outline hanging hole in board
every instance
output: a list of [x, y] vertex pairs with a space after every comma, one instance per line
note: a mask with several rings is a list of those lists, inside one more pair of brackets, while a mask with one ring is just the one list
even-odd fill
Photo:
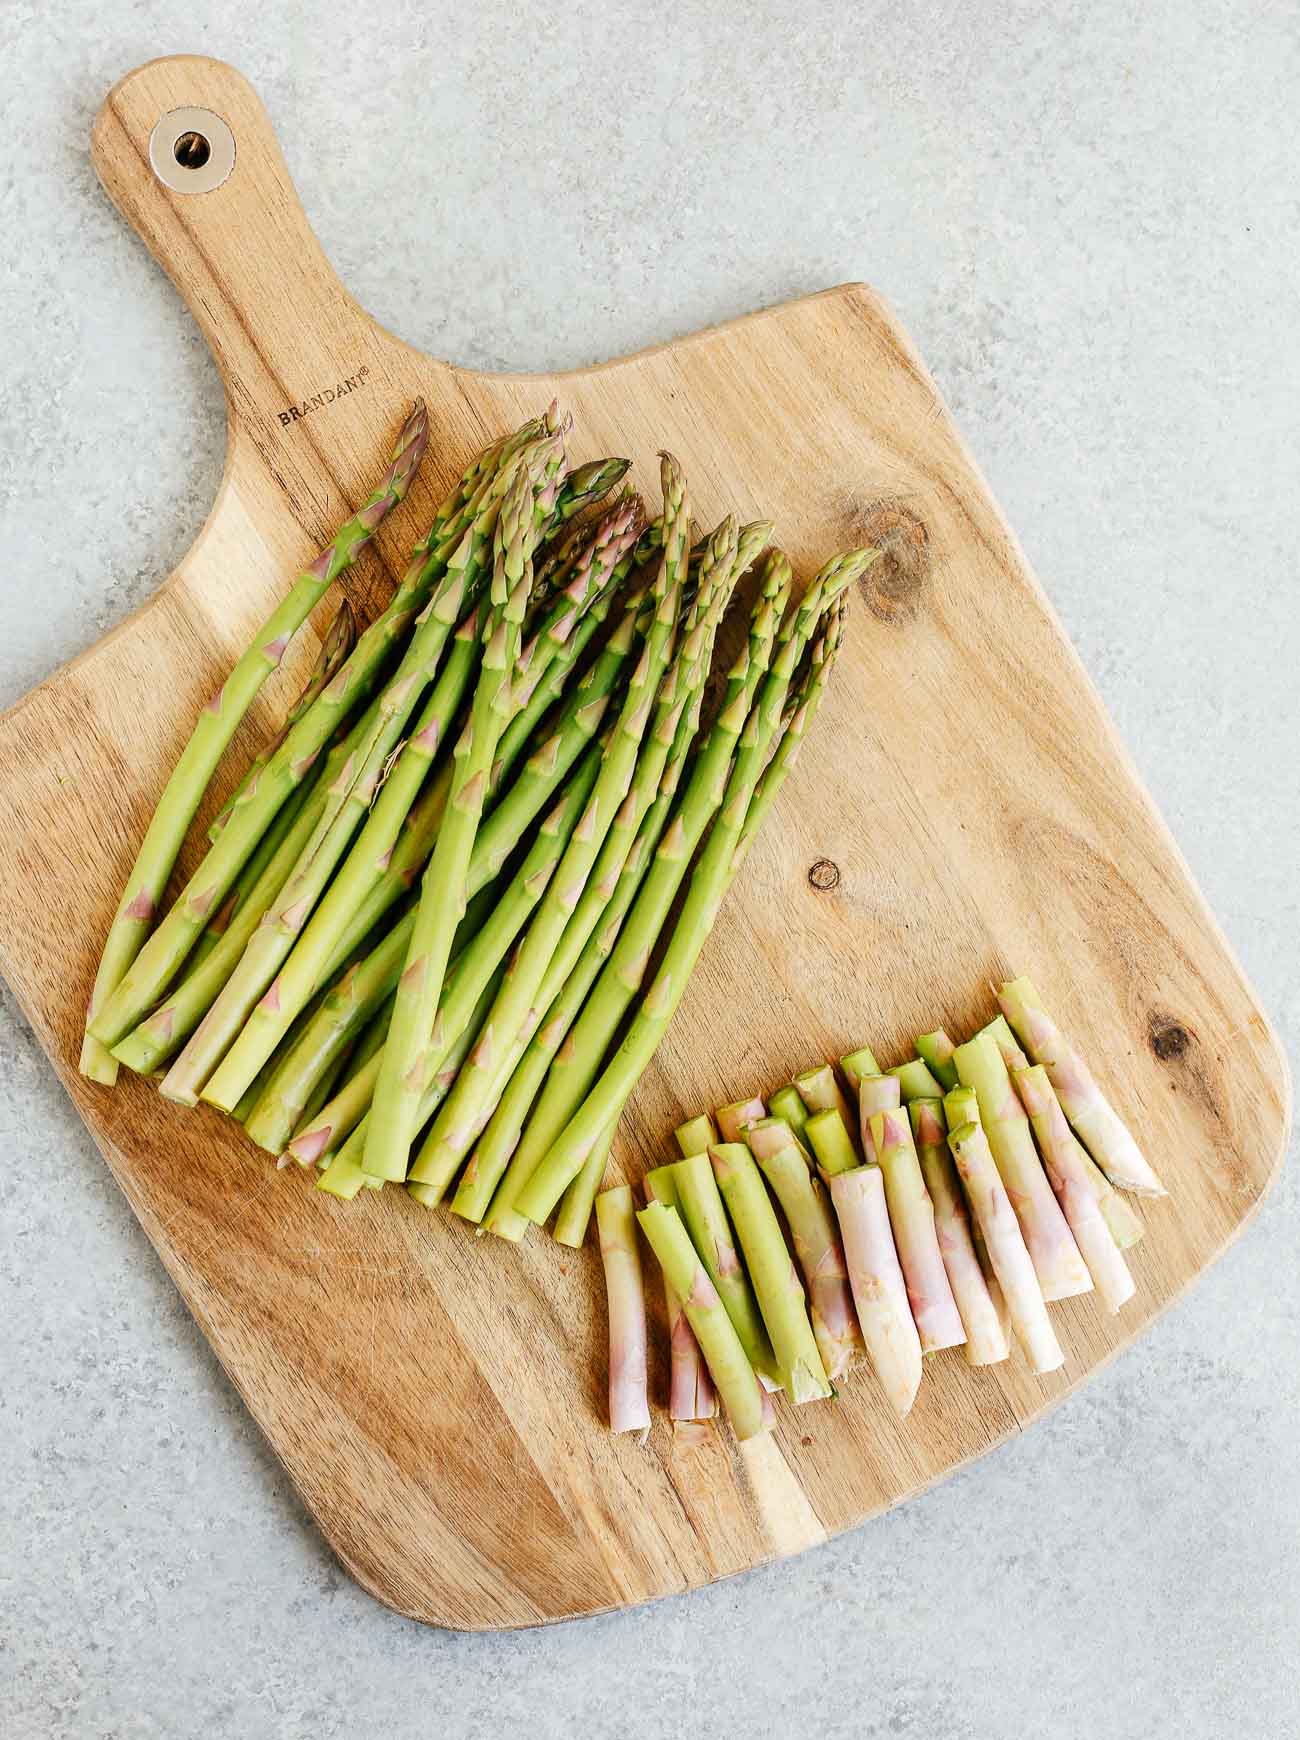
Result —
[[182, 107], [159, 118], [150, 134], [149, 145], [150, 164], [158, 180], [175, 192], [188, 195], [212, 192], [226, 181], [234, 169], [236, 152], [234, 135], [225, 120], [210, 110], [194, 107]]
[[176, 161], [184, 168], [194, 170], [200, 169], [209, 161], [211, 154], [211, 146], [206, 137], [197, 131], [191, 130], [184, 133], [176, 140], [173, 150]]

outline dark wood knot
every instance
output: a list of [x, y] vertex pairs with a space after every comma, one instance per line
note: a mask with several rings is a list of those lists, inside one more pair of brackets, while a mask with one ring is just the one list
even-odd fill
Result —
[[1173, 1061], [1183, 1056], [1193, 1042], [1193, 1036], [1184, 1025], [1171, 1016], [1156, 1012], [1149, 1019], [1149, 1043], [1154, 1054], [1161, 1061]]
[[808, 881], [813, 888], [821, 892], [833, 891], [840, 883], [841, 873], [837, 865], [831, 859], [821, 858], [813, 863], [808, 872]]
[[867, 507], [854, 534], [864, 543], [879, 546], [882, 553], [858, 583], [866, 607], [881, 622], [896, 623], [911, 620], [920, 610], [922, 596], [931, 577], [932, 557], [929, 534], [923, 520], [896, 501], [882, 501]]

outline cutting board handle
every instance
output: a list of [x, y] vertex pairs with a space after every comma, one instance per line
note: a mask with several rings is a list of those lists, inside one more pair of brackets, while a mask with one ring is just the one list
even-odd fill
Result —
[[[153, 60], [125, 76], [108, 95], [92, 127], [92, 161], [106, 191], [173, 280], [212, 347], [230, 399], [232, 423], [253, 407], [287, 406], [366, 365], [384, 333], [344, 290], [307, 221], [263, 104], [242, 74], [223, 62], [205, 56], [183, 55]], [[249, 308], [258, 310], [255, 335], [243, 315]]]

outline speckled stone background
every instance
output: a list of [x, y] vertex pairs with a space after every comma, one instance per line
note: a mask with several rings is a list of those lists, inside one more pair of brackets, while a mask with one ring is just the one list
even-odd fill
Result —
[[[527, 9], [501, 3], [239, 4], [1, 3], [0, 282], [0, 704], [11, 701], [146, 598], [202, 524], [222, 466], [223, 408], [215, 369], [167, 283], [97, 189], [85, 151], [90, 118], [112, 80], [150, 55], [192, 49], [232, 59], [259, 84], [324, 245], [363, 304], [419, 346], [484, 368], [581, 364], [843, 279], [865, 276], [892, 297], [917, 338], [1205, 889], [1289, 1045], [1300, 1035], [1298, 560], [1300, 11], [1272, 0], [846, 5], [843, 0]], [[1156, 1330], [1035, 1431], [907, 1507], [798, 1561], [648, 1609], [531, 1634], [476, 1638], [425, 1631], [377, 1607], [337, 1569], [191, 1322], [7, 994], [0, 993], [0, 1728], [5, 1740], [334, 1740], [339, 1737], [793, 1734], [938, 1740], [1284, 1740], [1300, 1731], [1299, 1172], [1292, 1166], [1244, 1239]]]

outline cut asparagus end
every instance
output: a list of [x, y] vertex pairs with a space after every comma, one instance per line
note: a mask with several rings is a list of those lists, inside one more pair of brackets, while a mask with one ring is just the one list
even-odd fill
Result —
[[766, 1116], [766, 1108], [761, 1098], [753, 1097], [719, 1107], [715, 1114], [715, 1120], [719, 1134], [725, 1143], [743, 1142], [748, 1127]]
[[807, 1120], [804, 1131], [823, 1173], [829, 1177], [852, 1170], [860, 1164], [859, 1159], [839, 1111], [834, 1108], [812, 1114]]
[[955, 1044], [943, 1029], [939, 1028], [929, 1033], [918, 1036], [916, 1040], [916, 1049], [919, 1056], [927, 1065], [945, 1092], [958, 1086], [958, 1074], [953, 1059]]
[[876, 1058], [869, 1047], [863, 1046], [841, 1058], [841, 1068], [851, 1088], [855, 1093], [859, 1090], [862, 1079], [867, 1076], [873, 1076], [881, 1074]]
[[615, 1433], [649, 1430], [650, 1422], [648, 1391], [646, 1316], [642, 1273], [631, 1187], [622, 1185], [596, 1195], [595, 1212], [607, 1294], [609, 1350], [609, 1398], [610, 1428]]
[[898, 1080], [902, 1103], [907, 1104], [914, 1100], [926, 1098], [931, 1099], [943, 1097], [943, 1087], [924, 1060], [919, 1057], [894, 1067], [884, 1073]]
[[796, 1136], [800, 1136], [809, 1116], [809, 1111], [797, 1089], [792, 1083], [771, 1094], [768, 1104], [771, 1115], [784, 1121]]
[[683, 1157], [706, 1152], [711, 1145], [718, 1140], [718, 1132], [712, 1119], [706, 1114], [702, 1114], [678, 1126], [674, 1133], [678, 1147]]

